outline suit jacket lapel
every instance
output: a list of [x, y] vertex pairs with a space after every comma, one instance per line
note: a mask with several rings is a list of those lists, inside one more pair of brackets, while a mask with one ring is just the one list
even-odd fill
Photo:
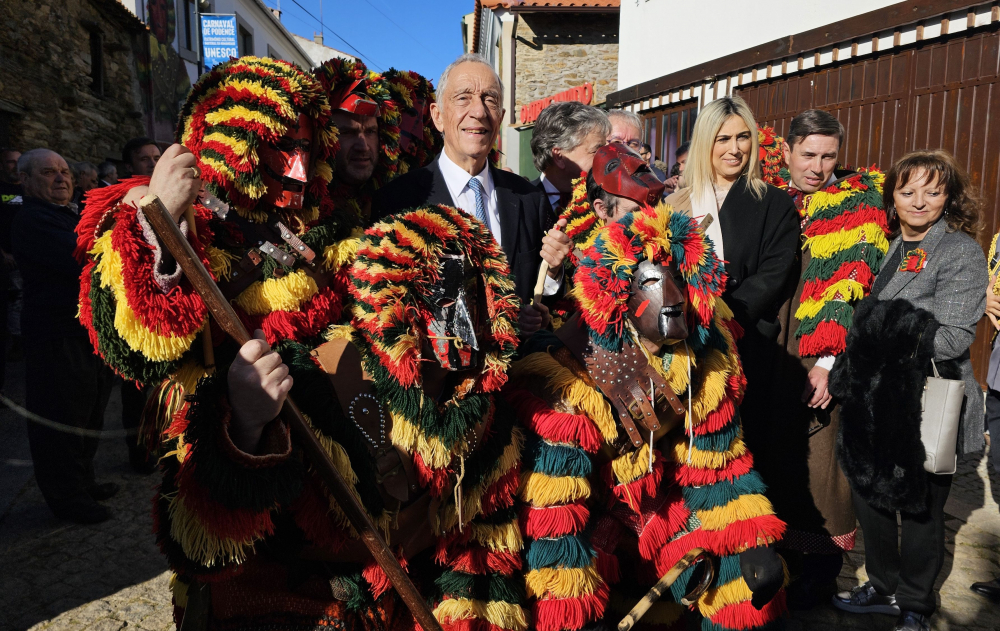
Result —
[[497, 197], [497, 210], [499, 215], [501, 240], [504, 249], [510, 259], [512, 253], [516, 252], [518, 248], [519, 223], [521, 219], [520, 200], [510, 189], [501, 184], [502, 175], [498, 176], [499, 170], [491, 166], [490, 170]]
[[432, 172], [433, 176], [432, 181], [432, 186], [426, 201], [427, 204], [442, 204], [450, 206], [454, 206], [455, 202], [452, 197], [440, 168], [439, 163], [439, 155], [428, 167]]
[[[895, 298], [920, 272], [906, 272], [897, 270], [892, 278], [880, 294], [879, 299], [886, 300]], [[946, 222], [943, 217], [929, 229], [925, 237], [921, 242], [919, 247], [925, 251], [929, 262], [945, 231]], [[898, 237], [894, 242], [887, 253], [886, 261], [895, 253], [896, 249], [902, 247], [902, 237]], [[906, 252], [902, 252], [902, 257], [906, 257]]]

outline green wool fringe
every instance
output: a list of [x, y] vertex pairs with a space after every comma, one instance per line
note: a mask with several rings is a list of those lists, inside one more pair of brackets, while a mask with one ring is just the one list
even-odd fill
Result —
[[859, 243], [848, 248], [837, 252], [829, 258], [822, 258], [812, 257], [803, 274], [803, 281], [810, 281], [814, 280], [825, 281], [833, 277], [844, 264], [854, 262], [863, 262], [872, 269], [872, 273], [877, 275], [884, 256], [883, 252], [872, 243]]
[[820, 323], [826, 321], [834, 322], [848, 330], [851, 325], [854, 308], [849, 302], [839, 301], [828, 301], [814, 317], [808, 317], [802, 320], [796, 332], [796, 337], [800, 338], [806, 335], [812, 334]]

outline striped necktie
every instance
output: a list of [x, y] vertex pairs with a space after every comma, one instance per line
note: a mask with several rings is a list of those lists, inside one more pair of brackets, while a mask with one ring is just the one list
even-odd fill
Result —
[[468, 187], [474, 192], [476, 205], [475, 214], [476, 219], [480, 220], [488, 229], [490, 226], [486, 208], [485, 195], [485, 191], [482, 184], [477, 178], [474, 177], [469, 180]]

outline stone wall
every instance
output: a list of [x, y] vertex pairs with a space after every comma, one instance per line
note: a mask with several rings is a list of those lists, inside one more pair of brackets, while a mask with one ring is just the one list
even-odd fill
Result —
[[554, 12], [550, 13], [521, 13], [518, 17], [516, 36], [516, 51], [515, 110], [519, 124], [521, 107], [531, 102], [589, 82], [594, 88], [593, 105], [605, 102], [607, 94], [617, 90], [619, 17], [617, 13], [591, 13], [571, 14]]
[[[21, 151], [42, 147], [54, 150], [70, 161], [89, 161], [95, 164], [107, 158], [120, 159], [121, 147], [129, 138], [145, 135], [136, 60], [138, 42], [146, 40], [145, 27], [115, 0], [3, 0], [0, 6], [0, 79], [0, 115], [4, 120], [9, 144]], [[91, 31], [101, 32], [104, 79], [102, 95], [92, 88], [91, 67]]]

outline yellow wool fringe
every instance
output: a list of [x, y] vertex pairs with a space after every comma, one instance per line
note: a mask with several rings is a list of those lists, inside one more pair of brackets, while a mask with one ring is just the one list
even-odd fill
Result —
[[187, 510], [181, 497], [174, 495], [169, 501], [170, 535], [182, 548], [186, 557], [208, 569], [219, 563], [242, 563], [253, 550], [253, 543], [260, 538], [252, 538], [240, 541], [216, 536], [207, 531], [196, 515]]
[[[481, 507], [482, 495], [487, 488], [506, 474], [519, 462], [523, 450], [524, 438], [523, 430], [515, 427], [512, 431], [511, 441], [505, 448], [498, 461], [497, 465], [491, 472], [484, 476], [477, 486], [464, 492], [462, 516], [465, 524], [481, 513]], [[442, 529], [446, 532], [450, 531], [458, 526], [458, 515], [453, 501], [450, 497], [441, 512], [444, 516], [441, 523]]]
[[[752, 593], [742, 577], [740, 577], [726, 584], [706, 591], [696, 603], [700, 613], [706, 618], [716, 615], [724, 606], [752, 600]], [[783, 586], [787, 586], [790, 579], [787, 566], [782, 557], [781, 561], [783, 568]]]
[[275, 278], [254, 282], [237, 297], [235, 301], [248, 315], [264, 315], [277, 311], [299, 311], [304, 303], [314, 296], [319, 291], [315, 281], [302, 270], [298, 270], [279, 278]]
[[519, 553], [523, 546], [521, 535], [516, 519], [508, 523], [496, 525], [492, 524], [476, 523], [472, 524], [472, 538], [482, 546], [492, 551]]
[[554, 477], [536, 472], [522, 473], [519, 494], [521, 499], [536, 507], [542, 507], [566, 504], [582, 498], [590, 497], [590, 485], [588, 479], [570, 476]]
[[[701, 450], [696, 447], [691, 448], [691, 460], [688, 466], [705, 469], [722, 469], [730, 462], [746, 453], [747, 449], [742, 439], [742, 431], [732, 441], [728, 450], [722, 452]], [[687, 459], [689, 446], [687, 437], [677, 439], [674, 443], [674, 456], [677, 462], [687, 463]]]
[[115, 306], [114, 325], [118, 333], [131, 349], [140, 353], [149, 360], [165, 362], [178, 360], [189, 348], [203, 326], [185, 336], [162, 335], [145, 327], [128, 304], [123, 275], [123, 266], [121, 256], [112, 246], [111, 239], [112, 231], [108, 230], [96, 240], [93, 248], [90, 253], [96, 260], [96, 268], [101, 277], [101, 287], [110, 288], [115, 298]]
[[616, 457], [612, 462], [612, 467], [618, 484], [622, 485], [630, 483], [638, 479], [649, 472], [649, 448], [648, 444], [644, 443], [637, 453], [631, 453]]
[[528, 625], [523, 609], [519, 605], [498, 601], [485, 602], [478, 600], [462, 598], [444, 600], [432, 611], [441, 624], [449, 624], [460, 620], [475, 619], [485, 620], [498, 627], [512, 631], [524, 631]]
[[752, 594], [743, 577], [738, 578], [720, 587], [707, 590], [697, 601], [697, 607], [702, 616], [709, 618], [719, 612], [723, 607], [751, 600]]
[[223, 280], [229, 280], [231, 275], [232, 261], [238, 261], [239, 258], [229, 252], [207, 244], [205, 249], [208, 256], [211, 268], [216, 277]]
[[[394, 411], [390, 413], [393, 424], [391, 431], [392, 444], [409, 453], [419, 453], [427, 466], [433, 469], [443, 469], [451, 463], [453, 456], [452, 452], [437, 438], [426, 434], [402, 415]], [[429, 406], [434, 404], [430, 401]], [[460, 442], [465, 442], [463, 438]]]
[[595, 425], [607, 442], [612, 443], [618, 438], [618, 431], [609, 405], [598, 391], [585, 383], [548, 353], [537, 352], [513, 364], [511, 372], [521, 378], [527, 375], [535, 375], [548, 380], [549, 386], [564, 400], [590, 419]]
[[330, 245], [325, 248], [322, 254], [323, 258], [323, 266], [326, 271], [335, 272], [339, 270], [345, 265], [353, 261], [360, 244], [360, 240], [363, 235], [363, 231], [357, 228], [352, 231], [351, 237], [337, 242]]
[[884, 253], [888, 250], [889, 244], [881, 227], [874, 223], [866, 223], [858, 227], [839, 231], [829, 234], [813, 237], [805, 241], [803, 248], [811, 248], [811, 255], [815, 258], [828, 258], [841, 251], [849, 248], [863, 241], [870, 243]]
[[696, 511], [697, 517], [701, 522], [702, 528], [708, 531], [718, 531], [723, 530], [735, 522], [757, 517], [773, 514], [773, 507], [764, 495], [757, 494], [746, 494], [738, 497], [725, 505], [706, 510]]
[[601, 581], [595, 567], [592, 565], [584, 568], [542, 568], [529, 571], [525, 577], [527, 596], [537, 598], [578, 598], [585, 595], [592, 595]]

